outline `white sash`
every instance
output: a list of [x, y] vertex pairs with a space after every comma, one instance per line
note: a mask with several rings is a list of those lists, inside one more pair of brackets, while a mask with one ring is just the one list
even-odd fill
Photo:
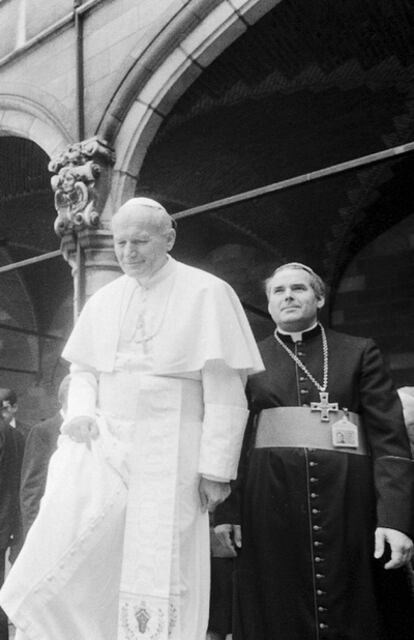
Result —
[[[49, 638], [60, 640], [198, 640], [205, 635], [208, 613], [209, 572], [207, 515], [198, 511], [197, 468], [202, 409], [200, 384], [193, 381], [122, 373], [103, 377], [99, 385], [107, 402], [101, 402], [100, 437], [92, 442], [91, 449], [63, 437], [62, 445], [53, 457], [46, 492], [39, 515], [30, 531], [25, 544], [2, 590], [2, 605], [25, 639]], [[49, 523], [56, 519], [61, 523], [59, 533]]]
[[173, 560], [174, 520], [177, 480], [177, 467], [181, 411], [181, 380], [148, 377], [148, 389], [144, 377], [139, 394], [136, 418], [137, 424], [145, 424], [145, 436], [135, 440], [131, 452], [134, 462], [131, 466], [124, 546], [118, 625], [118, 640], [164, 640], [178, 638], [175, 631], [179, 629], [179, 617], [178, 594], [170, 594], [171, 568]]

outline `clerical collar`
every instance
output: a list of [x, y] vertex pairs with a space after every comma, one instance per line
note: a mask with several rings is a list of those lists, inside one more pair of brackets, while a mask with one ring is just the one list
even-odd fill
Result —
[[286, 336], [290, 337], [293, 342], [299, 342], [303, 340], [304, 335], [309, 336], [309, 337], [315, 333], [315, 329], [318, 329], [318, 322], [315, 322], [312, 326], [302, 332], [289, 332], [285, 331], [278, 327], [277, 328], [277, 332], [279, 335]]
[[165, 279], [175, 271], [176, 267], [176, 262], [171, 256], [167, 255], [167, 262], [157, 271], [153, 274], [137, 279], [138, 285], [146, 289], [152, 287], [160, 282]]

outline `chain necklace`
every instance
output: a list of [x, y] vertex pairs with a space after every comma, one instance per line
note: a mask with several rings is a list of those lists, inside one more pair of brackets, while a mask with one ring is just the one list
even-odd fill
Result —
[[281, 339], [277, 333], [277, 330], [273, 333], [276, 340], [306, 375], [320, 392], [326, 392], [328, 381], [328, 346], [325, 331], [322, 325], [317, 323], [321, 330], [322, 345], [323, 353], [323, 383], [321, 384], [316, 380], [299, 358]]
[[[128, 315], [134, 312], [134, 307], [138, 306], [143, 307], [138, 313], [132, 335], [128, 338], [136, 344], [142, 344], [145, 349], [148, 344], [160, 331], [163, 325], [167, 313], [168, 305], [173, 286], [171, 285], [163, 300], [163, 308], [157, 314], [156, 321], [151, 332], [147, 333], [146, 329], [145, 314], [148, 308], [148, 290], [140, 288], [135, 288], [130, 295], [123, 317], [123, 323]], [[138, 294], [138, 302], [133, 300]]]

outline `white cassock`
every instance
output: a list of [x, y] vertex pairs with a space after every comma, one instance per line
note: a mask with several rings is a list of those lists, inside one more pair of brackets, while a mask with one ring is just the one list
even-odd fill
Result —
[[46, 490], [39, 513], [0, 594], [0, 603], [18, 629], [16, 640], [204, 640], [208, 621], [209, 591], [209, 544], [208, 515], [201, 513], [198, 487], [200, 475], [223, 482], [235, 478], [247, 413], [244, 386], [246, 375], [263, 368], [249, 325], [236, 295], [227, 284], [215, 277], [169, 258], [167, 264], [143, 283], [124, 275], [100, 290], [87, 303], [62, 355], [72, 363], [67, 420], [78, 415], [97, 416], [100, 433], [89, 448], [62, 435], [50, 465]]

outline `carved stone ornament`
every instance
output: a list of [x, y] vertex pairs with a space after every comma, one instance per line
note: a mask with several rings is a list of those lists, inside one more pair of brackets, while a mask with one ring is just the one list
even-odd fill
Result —
[[78, 231], [85, 228], [98, 228], [100, 215], [109, 184], [108, 175], [109, 169], [114, 163], [114, 154], [105, 141], [96, 137], [71, 145], [62, 153], [51, 160], [48, 169], [55, 174], [51, 179], [51, 184], [55, 194], [55, 205], [57, 216], [54, 225], [57, 235], [62, 236], [69, 231]]

